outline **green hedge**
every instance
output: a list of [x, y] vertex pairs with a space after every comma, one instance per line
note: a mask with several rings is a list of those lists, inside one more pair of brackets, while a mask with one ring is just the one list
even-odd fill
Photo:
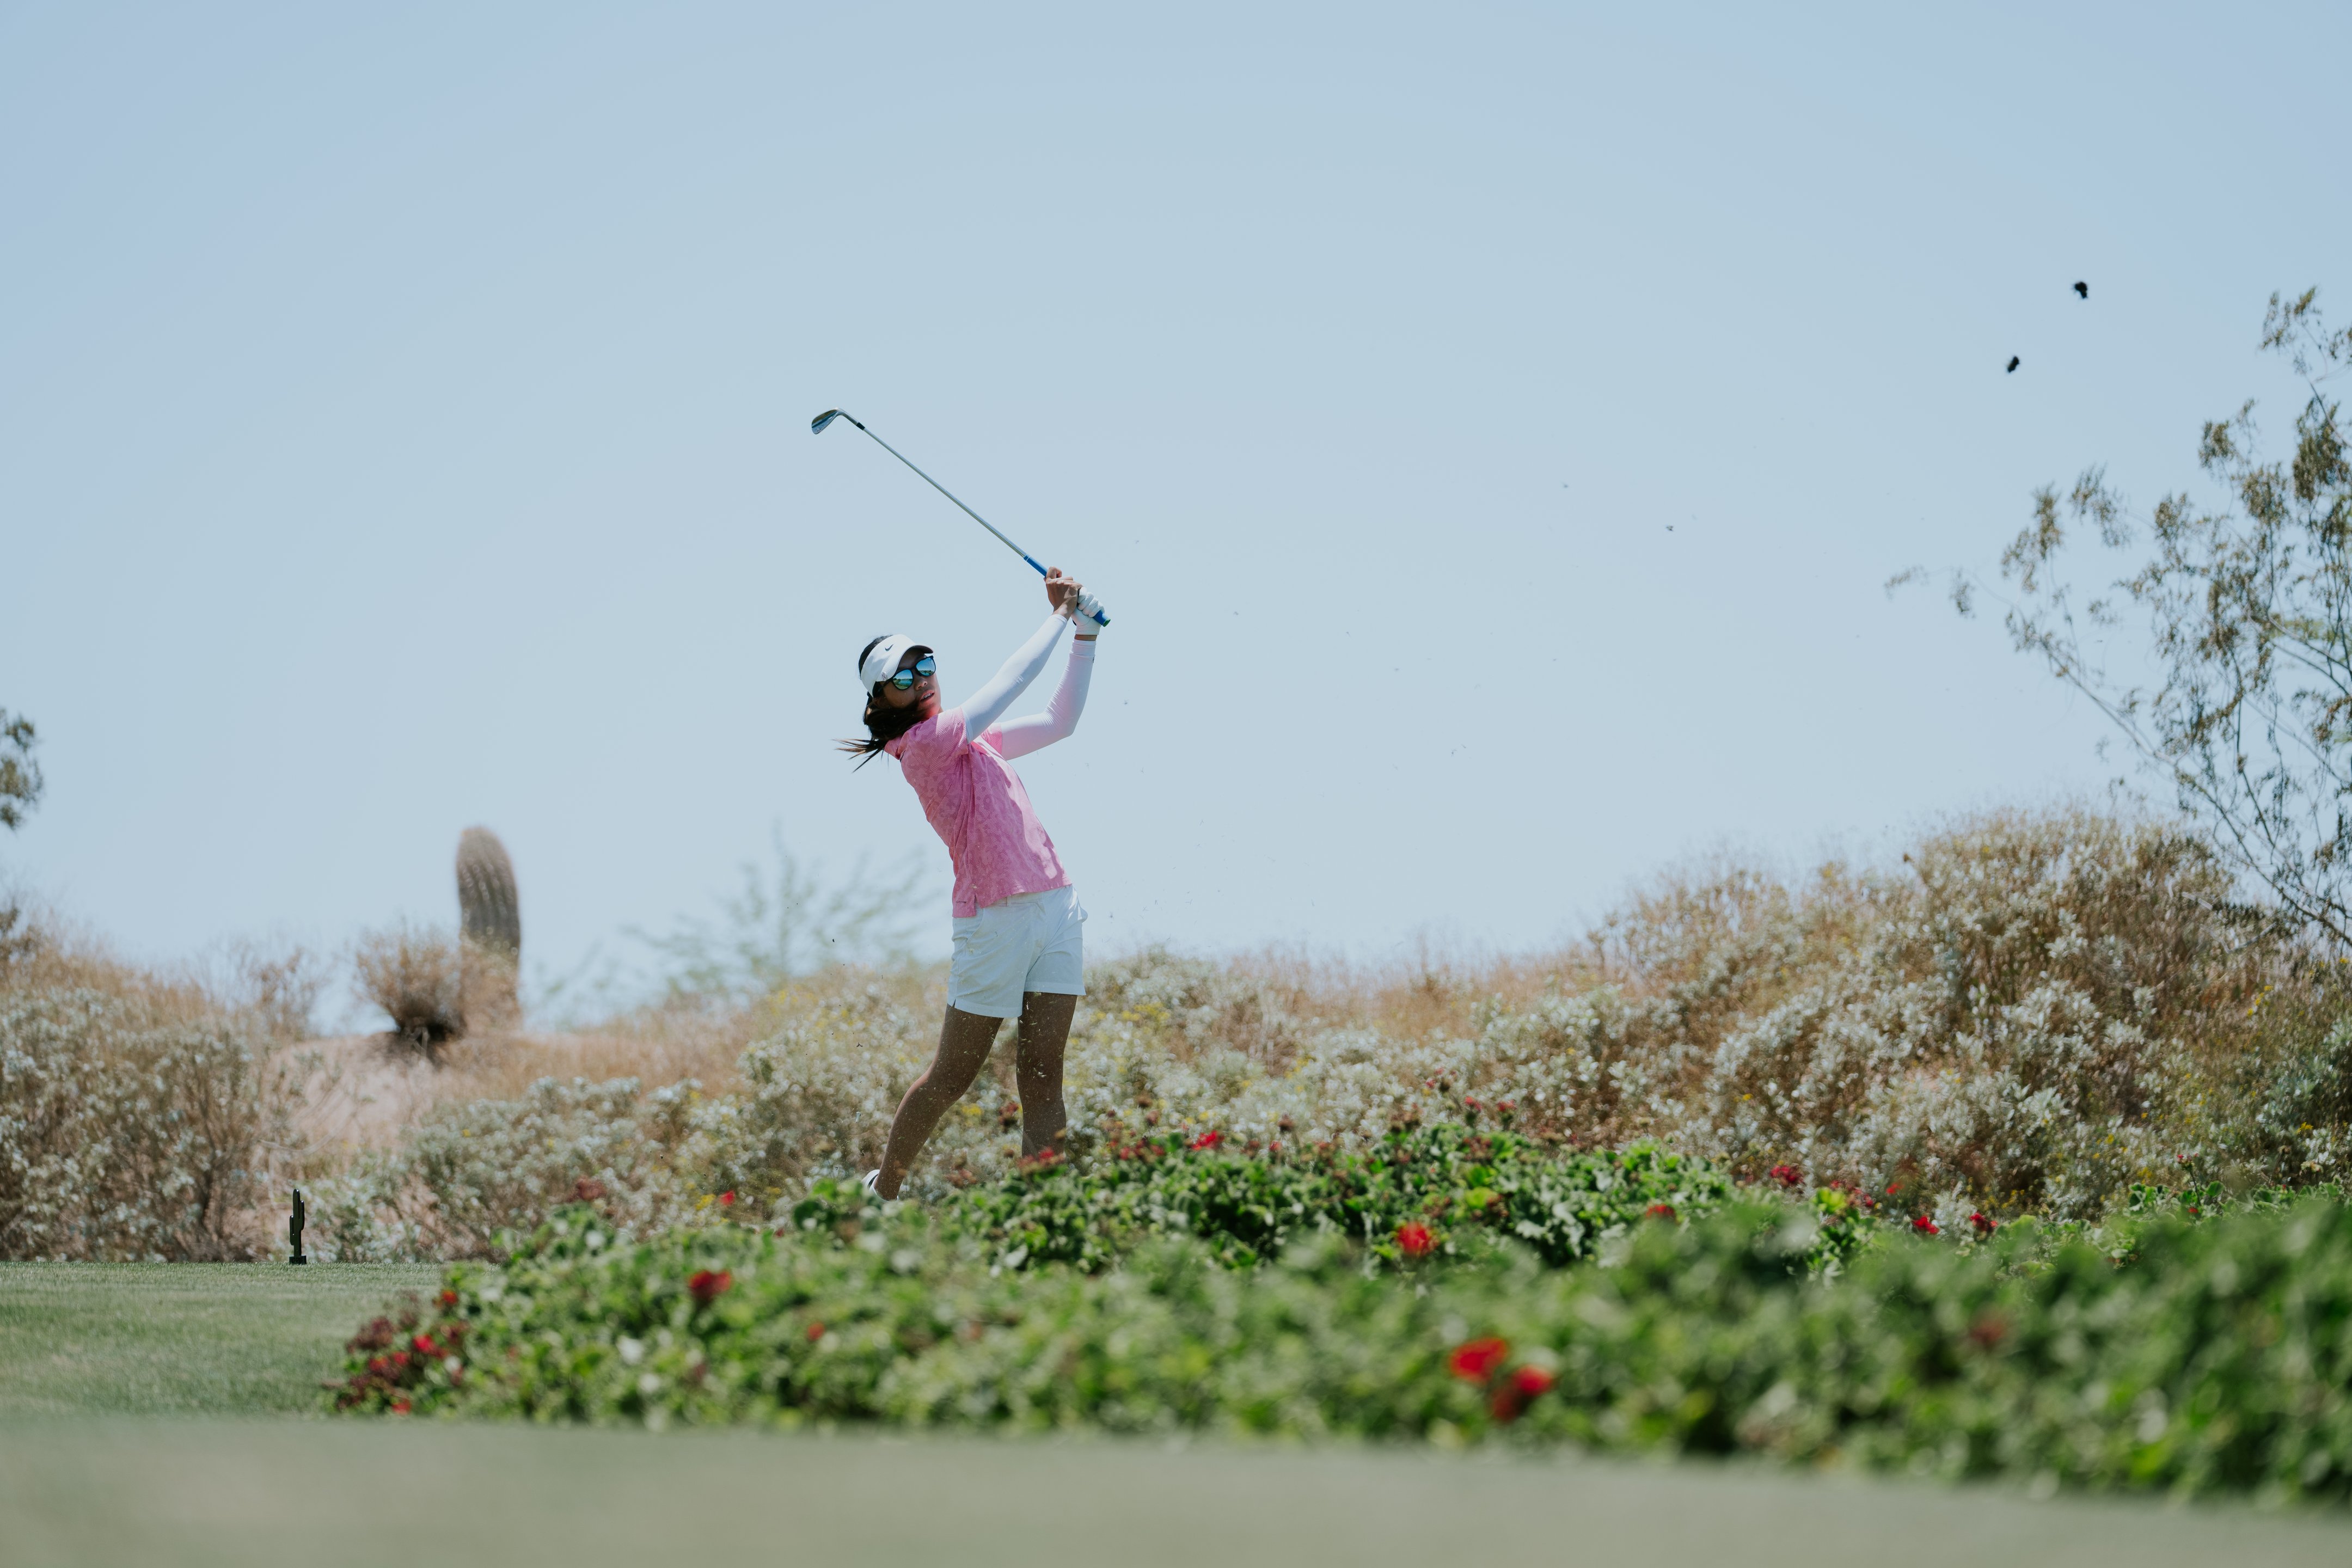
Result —
[[1213, 1244], [1178, 1236], [1142, 1240], [1115, 1269], [1011, 1268], [940, 1216], [903, 1209], [796, 1232], [722, 1225], [623, 1246], [591, 1207], [568, 1208], [500, 1268], [455, 1266], [439, 1301], [363, 1331], [334, 1397], [339, 1407], [605, 1423], [875, 1422], [904, 1426], [1187, 1431], [1768, 1456], [1948, 1477], [2048, 1478], [2074, 1486], [2346, 1498], [2352, 1493], [2352, 1210], [2325, 1200], [2195, 1222], [2159, 1214], [2145, 1221], [2129, 1260], [2022, 1221], [1979, 1246], [1895, 1233], [1854, 1254], [1832, 1279], [1813, 1268], [1821, 1226], [1805, 1205], [1738, 1201], [1700, 1220], [1638, 1223], [1601, 1265], [1553, 1269], [1522, 1245], [1458, 1233], [1456, 1258], [1370, 1268], [1364, 1247], [1337, 1235], [1307, 1236], [1268, 1267], [1225, 1268]]
[[[1198, 1236], [1227, 1267], [1255, 1267], [1306, 1236], [1337, 1235], [1362, 1244], [1374, 1260], [1394, 1267], [1414, 1258], [1453, 1258], [1502, 1236], [1517, 1239], [1555, 1268], [1580, 1261], [1644, 1217], [1708, 1213], [1730, 1196], [1733, 1184], [1718, 1168], [1648, 1144], [1594, 1152], [1559, 1151], [1507, 1131], [1449, 1123], [1398, 1128], [1369, 1150], [1234, 1148], [1222, 1133], [1113, 1135], [1083, 1168], [1050, 1156], [1026, 1163], [1001, 1182], [967, 1190], [941, 1210], [944, 1226], [984, 1242], [991, 1262], [1012, 1268], [1062, 1262], [1093, 1273], [1111, 1266], [1143, 1236]], [[800, 1228], [831, 1228], [864, 1208], [855, 1184], [819, 1181], [792, 1215]], [[1863, 1226], [1843, 1221], [1825, 1227], [1825, 1242], [1851, 1241]]]

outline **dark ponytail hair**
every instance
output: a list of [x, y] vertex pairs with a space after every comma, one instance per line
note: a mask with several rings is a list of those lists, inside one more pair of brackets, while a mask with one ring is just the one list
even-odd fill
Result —
[[[869, 734], [864, 739], [844, 739], [837, 742], [839, 751], [858, 758], [858, 768], [924, 720], [919, 706], [893, 707], [880, 696], [881, 683], [877, 683], [869, 691], [862, 720]], [[860, 668], [872, 650], [883, 638], [876, 637], [859, 654]], [[910, 651], [931, 652], [929, 648], [919, 646]]]

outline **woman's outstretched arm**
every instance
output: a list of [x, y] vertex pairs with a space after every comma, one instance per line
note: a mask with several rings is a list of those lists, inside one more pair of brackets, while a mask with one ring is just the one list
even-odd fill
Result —
[[1033, 752], [1074, 732], [1085, 704], [1094, 661], [1096, 639], [1082, 637], [1074, 640], [1062, 681], [1043, 712], [1004, 721], [999, 726], [999, 752], [1008, 760]]
[[977, 740], [1002, 718], [1008, 708], [1042, 671], [1058, 635], [1068, 621], [1062, 610], [1057, 607], [1031, 637], [984, 685], [961, 705], [966, 740]]

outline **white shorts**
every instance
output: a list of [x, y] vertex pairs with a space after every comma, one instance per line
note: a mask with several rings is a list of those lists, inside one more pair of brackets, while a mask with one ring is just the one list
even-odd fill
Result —
[[1020, 1016], [1024, 992], [1084, 995], [1081, 929], [1087, 915], [1073, 887], [1015, 895], [981, 909], [974, 916], [953, 918], [953, 949], [948, 1005], [967, 1013], [1003, 1019]]

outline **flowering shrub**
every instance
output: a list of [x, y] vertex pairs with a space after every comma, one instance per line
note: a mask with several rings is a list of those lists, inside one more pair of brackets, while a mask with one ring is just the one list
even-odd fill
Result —
[[679, 1154], [693, 1135], [700, 1095], [691, 1080], [648, 1094], [631, 1079], [598, 1084], [546, 1079], [512, 1101], [472, 1101], [443, 1107], [427, 1117], [395, 1154], [360, 1159], [337, 1177], [316, 1183], [312, 1205], [317, 1247], [323, 1259], [343, 1261], [485, 1256], [496, 1250], [500, 1233], [528, 1226], [593, 1184], [614, 1224], [646, 1232], [685, 1218], [695, 1207], [692, 1173], [679, 1169]]
[[2174, 1187], [2150, 1184], [2135, 1184], [2126, 1195], [2126, 1202], [2101, 1228], [2102, 1233], [2129, 1240], [2150, 1220], [2175, 1219], [2194, 1223], [2215, 1218], [2227, 1212], [2280, 1213], [2310, 1197], [2323, 1197], [2336, 1203], [2352, 1204], [2352, 1192], [2340, 1183], [2323, 1183], [2299, 1188], [2257, 1186], [2232, 1194], [2219, 1180]]
[[[2206, 849], [2172, 829], [2063, 812], [1967, 817], [1919, 838], [1901, 863], [1871, 872], [1833, 865], [1794, 883], [1727, 863], [1664, 880], [1628, 902], [1588, 942], [1546, 958], [1369, 979], [1273, 959], [1223, 961], [1151, 951], [1094, 965], [1066, 1058], [1076, 1166], [1166, 1164], [1159, 1154], [1118, 1161], [1119, 1147], [1261, 1163], [1166, 1166], [1166, 1177], [1017, 1169], [1019, 1117], [1006, 1051], [940, 1126], [905, 1192], [930, 1203], [1013, 1178], [1032, 1189], [1002, 1251], [1076, 1258], [1108, 1225], [1193, 1234], [1265, 1258], [1312, 1220], [1407, 1257], [1398, 1226], [1426, 1227], [1433, 1258], [1465, 1235], [1514, 1234], [1551, 1257], [1583, 1255], [1565, 1219], [1502, 1187], [1510, 1226], [1464, 1218], [1475, 1182], [1432, 1215], [1423, 1186], [1349, 1208], [1299, 1195], [1314, 1159], [1377, 1160], [1395, 1131], [1451, 1122], [1570, 1154], [1643, 1144], [1675, 1150], [1723, 1176], [1813, 1194], [1824, 1237], [1874, 1224], [1881, 1202], [1956, 1237], [2022, 1214], [2094, 1225], [2137, 1186], [2303, 1184], [2338, 1178], [2352, 1143], [2352, 967], [2315, 962], [2242, 906]], [[322, 1258], [492, 1258], [593, 1181], [613, 1235], [647, 1237], [711, 1208], [766, 1220], [879, 1163], [892, 1109], [930, 1055], [945, 995], [941, 975], [838, 971], [796, 980], [710, 1025], [703, 1055], [671, 1056], [667, 1035], [612, 1026], [597, 1077], [503, 1078], [488, 1095], [461, 1062], [446, 1081], [470, 1084], [380, 1150], [304, 1150], [296, 1141], [278, 1037], [253, 1014], [149, 1007], [137, 983], [69, 976], [44, 956], [0, 973], [0, 1256], [226, 1256], [255, 1253], [275, 1234], [285, 1174], [311, 1176], [312, 1237]], [[1685, 1222], [1706, 1207], [1659, 1190], [1621, 1218], [1664, 1203]]]
[[[746, 1048], [739, 1067], [744, 1090], [699, 1106], [694, 1147], [680, 1152], [708, 1191], [731, 1190], [764, 1208], [820, 1175], [854, 1175], [880, 1165], [889, 1121], [908, 1084], [929, 1062], [940, 1027], [937, 1005], [912, 1006], [904, 988], [845, 984], [819, 989], [812, 986], [786, 1020]], [[927, 1173], [981, 1162], [992, 1173], [1003, 1163], [997, 1112], [1011, 1098], [995, 1075], [984, 1075], [972, 1094], [942, 1123], [927, 1151]], [[922, 1190], [940, 1190], [936, 1176]]]
[[1485, 1384], [1501, 1365], [1509, 1350], [1506, 1342], [1498, 1338], [1488, 1337], [1468, 1342], [1456, 1348], [1448, 1357], [1447, 1365], [1452, 1375], [1468, 1382]]
[[[1216, 1134], [1142, 1134], [1107, 1118], [1100, 1153], [1088, 1167], [1057, 1160], [1025, 1164], [997, 1184], [971, 1186], [941, 1205], [941, 1226], [983, 1241], [998, 1267], [1019, 1268], [1060, 1261], [1095, 1271], [1110, 1266], [1147, 1233], [1198, 1236], [1229, 1268], [1258, 1265], [1305, 1234], [1330, 1233], [1361, 1243], [1374, 1264], [1486, 1249], [1496, 1238], [1510, 1237], [1555, 1268], [1586, 1258], [1646, 1215], [1716, 1207], [1732, 1187], [1719, 1169], [1643, 1144], [1623, 1151], [1559, 1152], [1505, 1131], [1481, 1131], [1460, 1123], [1396, 1129], [1369, 1149], [1239, 1150]], [[866, 1205], [855, 1183], [825, 1181], [793, 1214], [803, 1228], [835, 1229]]]
[[[1834, 865], [1795, 886], [1732, 865], [1667, 881], [1633, 900], [1583, 949], [1559, 956], [1543, 992], [1464, 1001], [1443, 1025], [1407, 1035], [1352, 1000], [1260, 968], [1149, 952], [1095, 966], [1066, 1058], [1072, 1124], [1113, 1144], [1173, 1137], [1200, 1150], [1370, 1152], [1397, 1128], [1448, 1121], [1588, 1151], [1649, 1140], [1794, 1191], [1833, 1181], [1876, 1194], [1897, 1177], [1905, 1207], [1948, 1232], [2021, 1212], [2089, 1223], [2137, 1184], [2176, 1179], [2179, 1157], [2258, 1181], [2324, 1180], [2352, 1139], [2352, 1037], [2340, 967], [2316, 966], [2239, 910], [2210, 853], [2174, 830], [2063, 812], [1984, 815], [1922, 837], [1895, 868], [1866, 873]], [[651, 1093], [633, 1081], [563, 1087], [578, 1113], [528, 1101], [476, 1102], [433, 1124], [402, 1155], [410, 1200], [373, 1206], [376, 1255], [492, 1251], [499, 1229], [529, 1230], [583, 1173], [609, 1183], [614, 1224], [641, 1235], [702, 1194], [728, 1191], [764, 1213], [878, 1163], [891, 1110], [934, 1042], [939, 996], [915, 986], [843, 979], [797, 985], [773, 1002], [777, 1022], [742, 1054], [740, 1090], [704, 1095], [689, 1081]], [[1009, 1175], [1018, 1159], [1010, 1073], [990, 1072], [942, 1126], [906, 1190], [928, 1202]], [[523, 1156], [545, 1175], [517, 1181], [449, 1141], [453, 1125]], [[552, 1117], [564, 1128], [548, 1152], [536, 1124]]]
[[1522, 1364], [1505, 1373], [1504, 1368], [1511, 1352], [1507, 1341], [1491, 1337], [1467, 1342], [1454, 1350], [1448, 1362], [1449, 1369], [1456, 1378], [1484, 1385], [1488, 1391], [1488, 1415], [1499, 1425], [1507, 1425], [1517, 1418], [1532, 1400], [1551, 1389], [1555, 1380], [1551, 1372], [1542, 1364]]
[[336, 1411], [409, 1415], [420, 1398], [428, 1401], [460, 1391], [464, 1385], [466, 1344], [472, 1324], [457, 1311], [461, 1299], [457, 1289], [444, 1288], [429, 1308], [412, 1297], [362, 1328], [346, 1344], [346, 1376], [328, 1385]]
[[[1482, 1263], [1397, 1279], [1363, 1270], [1360, 1248], [1336, 1235], [1310, 1236], [1268, 1268], [1235, 1272], [1194, 1237], [1150, 1239], [1110, 1273], [992, 1268], [985, 1247], [909, 1205], [828, 1230], [698, 1227], [630, 1246], [588, 1206], [567, 1207], [502, 1268], [452, 1267], [453, 1308], [354, 1341], [342, 1406], [638, 1424], [868, 1420], [895, 1426], [1343, 1436], [1760, 1456], [1957, 1478], [2009, 1474], [2088, 1487], [2352, 1499], [2352, 1375], [2341, 1326], [2352, 1318], [2352, 1207], [2309, 1200], [2197, 1222], [2148, 1217], [2126, 1262], [2022, 1220], [1980, 1247], [1892, 1233], [1831, 1279], [1808, 1272], [1812, 1210], [1793, 1202], [1734, 1205], [1687, 1224], [1637, 1226], [1611, 1266], [1554, 1269], [1507, 1245]], [[391, 1366], [420, 1332], [448, 1355]], [[732, 1288], [702, 1300], [693, 1279], [724, 1274]]]
[[251, 1211], [268, 1200], [293, 1150], [278, 1045], [240, 1020], [84, 986], [0, 994], [0, 1258], [68, 1259], [216, 1259], [251, 1257], [268, 1244]]

